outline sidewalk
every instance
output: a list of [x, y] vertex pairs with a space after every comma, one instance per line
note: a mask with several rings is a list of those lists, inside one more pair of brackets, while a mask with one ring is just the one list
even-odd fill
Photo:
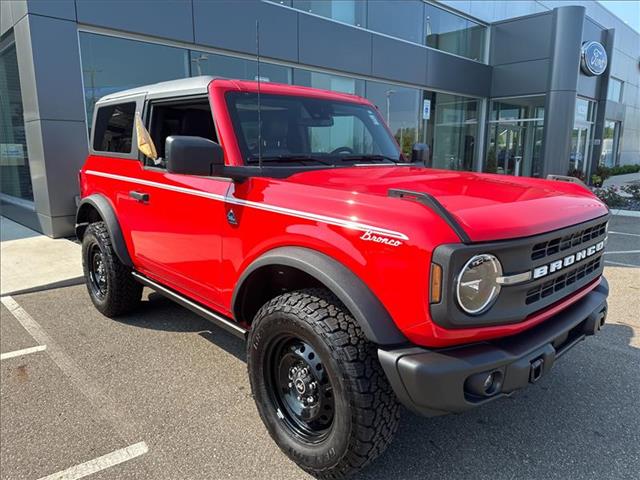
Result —
[[28, 292], [77, 284], [84, 282], [81, 261], [81, 247], [72, 241], [65, 239], [52, 239], [3, 217], [0, 217], [0, 294], [4, 295]]
[[603, 187], [608, 187], [613, 186], [619, 188], [624, 185], [636, 183], [640, 183], [640, 172], [627, 174], [612, 176], [606, 179], [603, 183]]

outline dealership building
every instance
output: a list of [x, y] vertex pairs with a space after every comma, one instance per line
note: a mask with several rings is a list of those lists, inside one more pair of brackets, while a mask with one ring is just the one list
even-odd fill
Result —
[[257, 79], [256, 48], [256, 20], [260, 31], [260, 80], [354, 93], [370, 99], [378, 108], [406, 153], [416, 141], [429, 144], [434, 167], [536, 177], [570, 173], [590, 178], [598, 165], [640, 164], [640, 35], [596, 1], [543, 1], [303, 0], [165, 0], [161, 1], [55, 0], [0, 1], [0, 169], [2, 214], [53, 237], [73, 235], [77, 173], [87, 155], [89, 130], [95, 101], [107, 94], [141, 85], [191, 76], [208, 75], [245, 79]]

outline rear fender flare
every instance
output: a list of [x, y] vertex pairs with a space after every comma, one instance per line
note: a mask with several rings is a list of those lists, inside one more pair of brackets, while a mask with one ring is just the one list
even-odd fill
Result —
[[100, 194], [93, 194], [80, 200], [76, 217], [76, 224], [75, 228], [77, 237], [82, 240], [86, 228], [90, 222], [90, 212], [94, 210], [97, 211], [102, 220], [105, 222], [112, 244], [114, 250], [119, 259], [123, 264], [133, 268], [133, 263], [129, 254], [120, 225], [114, 210], [111, 204], [106, 197]]

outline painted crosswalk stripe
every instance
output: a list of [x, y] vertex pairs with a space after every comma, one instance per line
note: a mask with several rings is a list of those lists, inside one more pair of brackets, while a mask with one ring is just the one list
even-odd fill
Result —
[[36, 346], [19, 350], [0, 354], [0, 360], [4, 360], [34, 353], [43, 351], [46, 349], [46, 345], [39, 345]]
[[125, 448], [121, 449], [67, 469], [39, 479], [40, 480], [76, 480], [125, 462], [140, 456], [148, 452], [148, 448], [145, 442], [140, 442]]

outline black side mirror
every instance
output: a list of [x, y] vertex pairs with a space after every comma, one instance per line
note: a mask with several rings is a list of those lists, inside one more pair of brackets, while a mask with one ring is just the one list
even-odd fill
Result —
[[177, 174], [210, 176], [215, 174], [224, 164], [224, 156], [222, 147], [217, 143], [205, 138], [193, 136], [170, 136], [166, 138], [165, 147], [165, 153], [168, 172]]
[[424, 143], [415, 143], [412, 148], [411, 163], [419, 163], [425, 166], [430, 167], [430, 150], [428, 145]]

